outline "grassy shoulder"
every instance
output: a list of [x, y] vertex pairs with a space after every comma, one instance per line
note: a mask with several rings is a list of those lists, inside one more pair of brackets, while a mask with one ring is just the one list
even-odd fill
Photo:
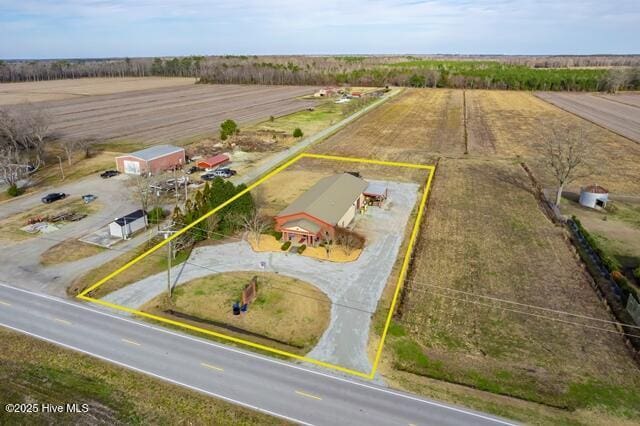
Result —
[[98, 246], [85, 243], [75, 239], [67, 239], [51, 247], [41, 254], [40, 259], [41, 264], [46, 265], [51, 265], [75, 261], [96, 255], [106, 250], [106, 249]]
[[[90, 297], [100, 298], [127, 285], [138, 281], [146, 277], [165, 271], [167, 267], [166, 249], [161, 249], [142, 259], [112, 278], [90, 293]], [[161, 241], [158, 238], [147, 241], [136, 248], [119, 256], [111, 261], [97, 267], [87, 272], [73, 281], [66, 291], [69, 295], [74, 296], [80, 293], [85, 289], [89, 287], [102, 278], [110, 274], [145, 252]], [[172, 262], [173, 266], [178, 265], [188, 259], [190, 252], [179, 252], [176, 257]]]
[[[327, 296], [312, 285], [296, 279], [272, 273], [240, 272], [232, 272], [202, 277], [183, 284], [175, 289], [170, 302], [165, 294], [160, 295], [143, 306], [142, 311], [180, 321], [184, 321], [212, 331], [228, 334], [259, 343], [271, 345], [275, 343], [278, 347], [287, 346], [286, 349], [295, 353], [304, 354], [314, 347], [329, 323], [331, 303]], [[233, 315], [232, 308], [233, 303], [241, 299], [242, 290], [255, 275], [258, 281], [257, 299], [250, 304], [247, 312], [240, 315]]]
[[4, 403], [44, 403], [61, 404], [77, 402], [89, 404], [89, 412], [84, 420], [77, 414], [31, 414], [27, 419], [21, 415], [7, 413], [4, 409], [0, 413], [0, 424], [24, 424], [26, 419], [31, 424], [97, 423], [103, 424], [182, 424], [189, 419], [199, 424], [250, 425], [285, 424], [283, 421], [145, 376], [20, 334], [0, 329], [0, 394]]

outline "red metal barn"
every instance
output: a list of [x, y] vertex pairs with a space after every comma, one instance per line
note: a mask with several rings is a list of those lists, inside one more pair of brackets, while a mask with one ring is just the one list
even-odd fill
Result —
[[196, 167], [203, 169], [209, 169], [221, 166], [229, 162], [230, 160], [229, 156], [224, 154], [220, 154], [206, 159], [200, 160], [196, 163]]
[[157, 145], [139, 151], [116, 157], [116, 167], [119, 172], [128, 174], [139, 175], [150, 173], [155, 174], [167, 170], [182, 167], [186, 161], [184, 148], [177, 147], [170, 145]]

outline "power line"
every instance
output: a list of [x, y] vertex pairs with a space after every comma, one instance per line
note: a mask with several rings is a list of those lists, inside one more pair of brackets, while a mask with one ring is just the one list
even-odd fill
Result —
[[[640, 335], [631, 334], [619, 331], [597, 327], [581, 323], [577, 323], [556, 318], [554, 318], [538, 314], [497, 306], [475, 301], [463, 299], [458, 299], [454, 297], [443, 294], [439, 294], [439, 296], [455, 300], [466, 302], [494, 309], [497, 309], [514, 313], [524, 315], [531, 316], [551, 321], [554, 321], [562, 323], [591, 329], [615, 334], [624, 335], [637, 338], [640, 338]], [[425, 325], [413, 322], [413, 325]], [[402, 319], [401, 322], [405, 322]]]
[[[560, 315], [564, 315], [606, 323], [640, 329], [640, 326], [633, 325], [599, 318], [592, 317], [580, 314], [543, 307], [499, 298], [491, 296], [455, 289], [449, 288], [412, 280], [405, 280], [409, 283], [419, 284], [438, 289], [463, 294], [508, 304], [542, 310], [543, 311], [555, 313]], [[408, 287], [411, 291], [415, 291], [428, 293], [430, 291], [413, 285]]]
[[[561, 315], [565, 315], [609, 324], [622, 326], [636, 329], [640, 329], [640, 326], [622, 323], [549, 308], [503, 299], [491, 296], [438, 286], [413, 280], [407, 280], [406, 282], [423, 285], [441, 290], [477, 297], [502, 303], [525, 307], [532, 309], [536, 309]], [[578, 323], [550, 317], [544, 315], [481, 303], [476, 301], [448, 296], [442, 293], [434, 293], [452, 300], [479, 305], [515, 313], [522, 315], [526, 315], [576, 326], [580, 326], [595, 330], [624, 335], [640, 338], [640, 336], [593, 326], [586, 324]], [[238, 241], [244, 241], [242, 238], [228, 235], [195, 226], [192, 229], [204, 232], [209, 238], [212, 235], [218, 236]], [[352, 309], [365, 313], [373, 315], [376, 311], [371, 311], [344, 304], [336, 303], [329, 301], [329, 303], [345, 308]], [[187, 260], [181, 263], [209, 270], [216, 273], [222, 273], [209, 267], [191, 262]], [[321, 301], [324, 300], [310, 296], [294, 292], [279, 287], [274, 287], [288, 293]], [[425, 289], [410, 285], [409, 290], [434, 294]], [[107, 247], [107, 249], [117, 251], [124, 253], [130, 253], [133, 249], [120, 249], [112, 247]], [[32, 238], [39, 238], [59, 242], [67, 241], [55, 239], [43, 235], [39, 235]], [[164, 255], [157, 253], [151, 253], [147, 255], [159, 256], [164, 258]], [[186, 226], [186, 224], [177, 221], [176, 224]], [[108, 217], [106, 216], [94, 216], [95, 217]], [[19, 233], [10, 230], [10, 232]]]

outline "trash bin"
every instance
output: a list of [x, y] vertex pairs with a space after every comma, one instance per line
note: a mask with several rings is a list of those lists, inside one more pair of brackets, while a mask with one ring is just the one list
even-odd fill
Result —
[[233, 305], [233, 315], [240, 315], [241, 309], [240, 304], [239, 302], [235, 302]]

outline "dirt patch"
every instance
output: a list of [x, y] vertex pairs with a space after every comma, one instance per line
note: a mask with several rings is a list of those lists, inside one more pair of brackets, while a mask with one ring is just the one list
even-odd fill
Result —
[[[100, 203], [96, 201], [86, 205], [82, 200], [77, 197], [68, 197], [68, 198], [49, 204], [43, 204], [22, 213], [16, 214], [4, 219], [0, 220], [0, 228], [5, 229], [9, 233], [0, 238], [7, 242], [14, 242], [37, 237], [39, 232], [30, 233], [20, 229], [32, 223], [43, 222], [47, 223], [58, 228], [63, 228], [66, 222], [64, 221], [54, 223], [48, 221], [51, 219], [66, 213], [79, 216], [91, 214], [97, 212], [101, 207]], [[52, 228], [51, 231], [56, 231]]]
[[96, 255], [104, 251], [103, 248], [93, 245], [84, 243], [74, 239], [68, 239], [49, 248], [42, 254], [40, 260], [43, 265], [51, 265], [75, 261]]

